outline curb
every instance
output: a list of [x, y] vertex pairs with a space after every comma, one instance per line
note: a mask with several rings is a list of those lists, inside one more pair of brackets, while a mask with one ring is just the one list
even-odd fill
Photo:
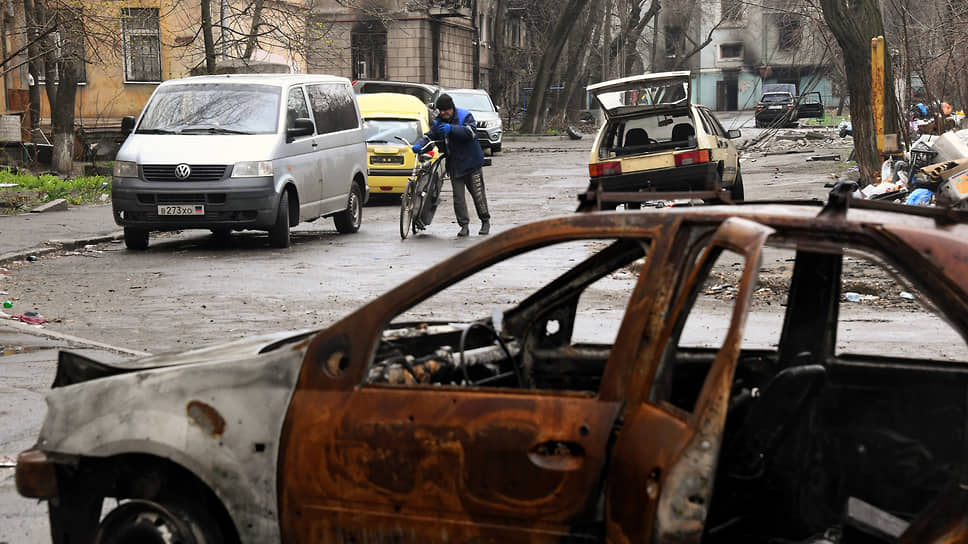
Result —
[[0, 327], [6, 327], [18, 329], [33, 334], [82, 345], [91, 348], [97, 348], [121, 354], [139, 357], [146, 357], [151, 355], [150, 353], [133, 350], [107, 344], [45, 329], [42, 325], [32, 325], [13, 320], [10, 315], [0, 311]]
[[64, 250], [71, 250], [88, 245], [109, 242], [116, 240], [123, 239], [123, 231], [118, 231], [110, 234], [87, 238], [72, 239], [64, 240], [49, 240], [43, 246], [18, 250], [0, 255], [0, 267], [15, 261], [25, 260], [30, 256], [41, 256]]

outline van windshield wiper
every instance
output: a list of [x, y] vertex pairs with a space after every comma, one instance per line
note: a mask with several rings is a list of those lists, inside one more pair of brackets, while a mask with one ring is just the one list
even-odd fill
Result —
[[195, 133], [222, 134], [251, 134], [251, 132], [241, 131], [219, 127], [191, 127], [187, 128], [183, 128], [178, 132], [182, 134]]
[[390, 143], [386, 140], [378, 139], [369, 139], [371, 140], [366, 140], [366, 143]]
[[165, 129], [140, 129], [135, 132], [141, 134], [175, 134], [178, 132]]

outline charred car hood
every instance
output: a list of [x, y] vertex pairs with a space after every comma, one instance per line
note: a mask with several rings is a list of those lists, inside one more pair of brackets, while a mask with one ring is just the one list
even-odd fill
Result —
[[107, 364], [83, 355], [64, 350], [60, 351], [55, 379], [52, 388], [62, 387], [95, 379], [138, 371], [240, 358], [248, 355], [252, 356], [274, 350], [280, 346], [300, 340], [318, 331], [314, 330], [288, 331], [246, 338], [233, 342], [181, 352], [166, 353], [119, 363]]

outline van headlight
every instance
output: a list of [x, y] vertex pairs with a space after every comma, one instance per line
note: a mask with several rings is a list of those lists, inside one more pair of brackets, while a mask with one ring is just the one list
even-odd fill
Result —
[[262, 177], [273, 176], [273, 167], [271, 161], [247, 161], [245, 162], [239, 162], [234, 165], [233, 171], [231, 177]]
[[138, 178], [138, 166], [136, 162], [126, 161], [115, 161], [113, 171], [113, 177], [119, 177]]

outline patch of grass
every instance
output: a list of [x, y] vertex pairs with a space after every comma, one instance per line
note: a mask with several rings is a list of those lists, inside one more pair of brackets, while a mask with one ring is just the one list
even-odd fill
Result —
[[62, 179], [50, 174], [35, 175], [0, 171], [0, 184], [16, 184], [12, 187], [0, 187], [0, 213], [8, 213], [35, 206], [43, 203], [62, 198], [72, 205], [96, 203], [102, 202], [102, 195], [110, 194], [111, 178], [106, 176], [85, 176]]

